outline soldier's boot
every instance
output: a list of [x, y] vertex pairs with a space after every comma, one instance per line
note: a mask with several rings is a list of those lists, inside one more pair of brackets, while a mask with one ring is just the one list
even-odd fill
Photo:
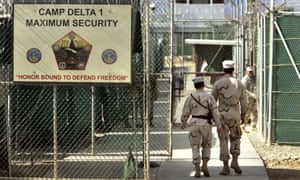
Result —
[[202, 173], [203, 172], [205, 177], [209, 177], [210, 175], [208, 169], [207, 162], [208, 164], [208, 159], [204, 159], [203, 162], [201, 169]]
[[195, 168], [195, 173], [194, 177], [198, 178], [199, 177], [201, 176], [200, 167], [200, 163], [196, 163], [194, 164]]
[[239, 166], [238, 163], [238, 156], [237, 155], [233, 155], [233, 158], [231, 164], [231, 168], [233, 168], [235, 172], [235, 173], [240, 174], [242, 173], [242, 171]]
[[229, 165], [228, 164], [228, 160], [224, 160], [223, 163], [223, 170], [218, 174], [223, 175], [229, 175], [230, 173]]

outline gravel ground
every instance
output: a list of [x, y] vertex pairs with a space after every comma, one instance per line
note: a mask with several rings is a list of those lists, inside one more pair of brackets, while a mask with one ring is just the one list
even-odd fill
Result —
[[257, 134], [259, 133], [250, 132], [252, 133], [247, 134], [250, 141], [257, 152], [261, 157], [264, 162], [270, 180], [300, 180], [300, 146], [285, 145], [281, 145], [277, 144], [267, 145], [262, 137]]

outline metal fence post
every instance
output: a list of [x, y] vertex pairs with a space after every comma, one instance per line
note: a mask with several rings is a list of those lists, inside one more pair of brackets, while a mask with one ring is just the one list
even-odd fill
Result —
[[149, 159], [149, 104], [150, 100], [149, 93], [149, 86], [150, 80], [149, 73], [149, 43], [150, 37], [149, 39], [150, 34], [149, 25], [149, 1], [147, 0], [145, 2], [145, 16], [146, 14], [145, 23], [145, 43], [144, 48], [145, 46], [144, 55], [145, 60], [144, 63], [144, 91], [143, 89], [144, 102], [145, 102], [143, 106], [144, 108], [144, 178], [145, 180], [149, 180], [150, 179], [149, 174], [149, 169], [150, 164]]
[[55, 84], [53, 87], [53, 157], [54, 161], [53, 170], [53, 175], [56, 180], [58, 178], [58, 174], [57, 169], [58, 171], [57, 162], [57, 148], [58, 150], [57, 143], [57, 87]]
[[172, 92], [168, 95], [170, 95], [170, 100], [169, 109], [170, 107], [169, 116], [169, 123], [168, 132], [169, 136], [168, 138], [169, 148], [168, 146], [169, 159], [173, 158], [172, 157], [172, 126], [174, 110], [173, 105], [173, 94], [174, 96], [173, 87], [173, 52], [174, 48], [173, 46], [174, 40], [173, 42], [174, 36], [174, 5], [173, 0], [171, 0], [169, 1], [170, 5], [170, 38], [169, 36], [170, 41], [169, 45], [170, 47], [170, 56], [169, 54], [170, 62], [170, 92]]
[[11, 130], [12, 126], [11, 128], [10, 110], [11, 100], [10, 95], [10, 91], [9, 87], [10, 88], [9, 84], [5, 87], [7, 87], [8, 94], [7, 105], [7, 119], [6, 117], [7, 121], [7, 143], [8, 149], [7, 147], [8, 153], [8, 165], [9, 177], [12, 177], [12, 169], [11, 165], [12, 157], [11, 158], [12, 154], [12, 145], [11, 140], [12, 142], [11, 135]]
[[91, 86], [91, 91], [92, 93], [91, 102], [92, 100], [91, 105], [91, 151], [92, 155], [95, 155], [95, 87], [93, 86]]
[[269, 119], [268, 128], [268, 137], [267, 141], [269, 145], [271, 144], [272, 128], [272, 90], [273, 90], [272, 86], [273, 68], [273, 47], [274, 29], [274, 12], [273, 14], [274, 6], [274, 1], [272, 0], [270, 0], [270, 16], [269, 28], [270, 33], [269, 38], [270, 38], [269, 41], [270, 46], [269, 47], [269, 86], [269, 90], [268, 94], [269, 92], [268, 98], [269, 96], [268, 105], [269, 103], [268, 115]]

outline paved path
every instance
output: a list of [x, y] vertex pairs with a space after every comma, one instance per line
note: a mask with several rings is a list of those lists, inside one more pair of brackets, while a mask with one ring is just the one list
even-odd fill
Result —
[[[243, 135], [241, 142], [241, 154], [239, 157], [239, 164], [243, 172], [241, 175], [236, 175], [231, 168], [231, 174], [228, 176], [222, 176], [218, 174], [222, 169], [223, 163], [219, 159], [219, 142], [217, 137], [216, 131], [214, 127], [214, 134], [212, 151], [211, 155], [211, 159], [208, 163], [208, 167], [210, 172], [210, 176], [209, 179], [230, 179], [259, 180], [267, 180], [269, 179], [265, 168], [263, 162], [258, 155], [249, 140], [247, 135]], [[172, 159], [161, 163], [161, 166], [160, 166], [156, 176], [156, 180], [177, 180], [196, 179], [193, 177], [194, 173], [194, 167], [191, 161], [191, 150], [189, 145], [187, 136], [189, 131], [185, 130], [181, 130], [177, 127], [173, 135], [174, 150]]]
[[[269, 179], [265, 168], [263, 162], [258, 155], [249, 140], [246, 134], [243, 135], [241, 141], [241, 154], [239, 157], [239, 164], [243, 172], [241, 175], [236, 175], [231, 168], [231, 174], [228, 176], [222, 176], [218, 174], [222, 170], [223, 162], [219, 160], [219, 142], [217, 136], [216, 130], [214, 127], [213, 132], [214, 134], [212, 151], [211, 154], [211, 160], [208, 162], [208, 166], [210, 173], [209, 179], [236, 180], [235, 179], [253, 180], [267, 180]], [[188, 128], [182, 131], [179, 127], [175, 127], [173, 135], [173, 156], [172, 160], [162, 162], [155, 176], [154, 180], [181, 180], [194, 179], [194, 167], [191, 161], [191, 149], [188, 140]], [[185, 87], [187, 87], [183, 93], [185, 96], [195, 89], [194, 88], [191, 79], [195, 76], [191, 75], [186, 77], [187, 78]], [[179, 102], [176, 111], [176, 116], [175, 123], [179, 123], [180, 121], [179, 117], [181, 116], [180, 112], [181, 112], [184, 101], [184, 96]], [[204, 177], [200, 177], [203, 179]]]

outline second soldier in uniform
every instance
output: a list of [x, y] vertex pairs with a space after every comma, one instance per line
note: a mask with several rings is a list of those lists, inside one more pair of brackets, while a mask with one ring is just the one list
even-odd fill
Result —
[[248, 97], [248, 108], [245, 116], [245, 120], [243, 125], [242, 126], [242, 130], [247, 133], [249, 132], [245, 129], [250, 120], [251, 121], [252, 131], [256, 131], [257, 117], [257, 109], [256, 90], [256, 81], [254, 73], [252, 67], [247, 67], [245, 76], [243, 77], [241, 81], [244, 86], [245, 86]]
[[[193, 79], [194, 85], [196, 91], [190, 94], [185, 101], [182, 113], [181, 120], [182, 124], [181, 128], [184, 129], [188, 120], [191, 114], [191, 117], [190, 123], [191, 125], [189, 135], [189, 139], [192, 150], [192, 163], [194, 164], [196, 173], [195, 172], [195, 177], [201, 177], [200, 171], [202, 171], [206, 177], [210, 176], [208, 169], [207, 164], [210, 158], [212, 138], [212, 126], [209, 122], [207, 116], [210, 111], [216, 124], [219, 135], [222, 131], [221, 126], [219, 119], [219, 114], [216, 102], [213, 96], [204, 91], [204, 81], [203, 77], [199, 76]], [[201, 170], [200, 169], [201, 158], [203, 160]], [[202, 149], [202, 153], [200, 156], [200, 145]]]
[[[234, 67], [234, 62], [231, 60], [226, 60], [222, 62], [224, 72], [224, 76], [215, 82], [212, 92], [212, 94], [218, 103], [220, 115], [220, 121], [222, 125], [222, 132], [220, 138], [220, 160], [224, 163], [223, 170], [219, 173], [222, 175], [229, 175], [230, 171], [228, 163], [230, 157], [229, 152], [232, 156], [231, 167], [238, 174], [243, 173], [238, 164], [238, 157], [240, 154], [240, 141], [242, 134], [240, 124], [244, 119], [247, 108], [247, 98], [246, 91], [243, 85], [240, 81], [233, 77]], [[228, 142], [230, 142], [230, 150], [228, 147]]]

